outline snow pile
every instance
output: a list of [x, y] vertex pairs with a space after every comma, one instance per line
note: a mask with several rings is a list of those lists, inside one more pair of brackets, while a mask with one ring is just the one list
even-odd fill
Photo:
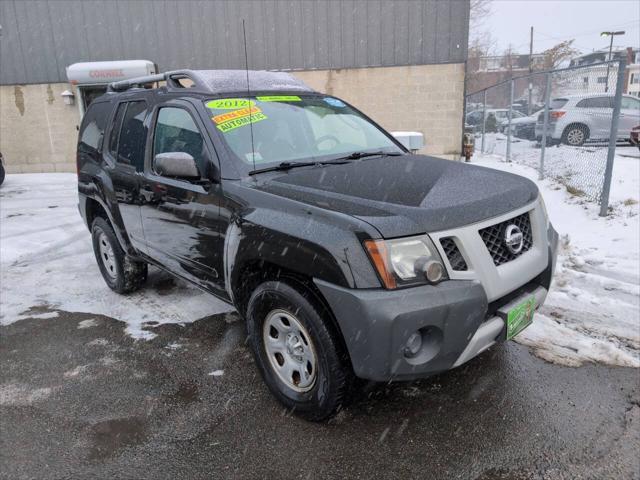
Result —
[[537, 314], [533, 324], [516, 337], [516, 341], [532, 348], [538, 356], [552, 362], [575, 366], [591, 361], [615, 365], [640, 367], [640, 206], [640, 161], [637, 148], [617, 148], [611, 194], [611, 214], [604, 218], [598, 216], [599, 206], [581, 196], [569, 193], [565, 187], [552, 180], [538, 181], [535, 169], [523, 165], [503, 162], [504, 158], [496, 155], [474, 155], [473, 163], [518, 174], [536, 181], [542, 192], [552, 223], [561, 236], [561, 243], [556, 274], [547, 301]]
[[136, 338], [153, 338], [152, 327], [164, 323], [187, 323], [213, 314], [230, 311], [232, 307], [197, 289], [154, 268], [150, 269], [147, 287], [138, 292], [127, 296], [117, 295], [106, 286], [98, 269], [92, 248], [90, 235], [78, 212], [76, 175], [72, 174], [23, 174], [8, 175], [0, 190], [0, 323], [6, 325], [25, 318], [52, 318], [57, 316], [57, 310], [105, 315], [126, 322], [126, 331]]

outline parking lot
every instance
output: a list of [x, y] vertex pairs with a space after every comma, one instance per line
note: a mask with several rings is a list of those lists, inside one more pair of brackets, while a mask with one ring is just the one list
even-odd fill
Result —
[[637, 370], [591, 365], [576, 369], [551, 365], [532, 356], [525, 347], [512, 343], [496, 348], [458, 370], [413, 384], [365, 385], [350, 407], [328, 424], [310, 424], [283, 410], [266, 389], [244, 344], [243, 326], [234, 314], [220, 314], [185, 325], [164, 325], [155, 329], [156, 337], [149, 341], [135, 341], [124, 332], [124, 323], [104, 316], [62, 312], [56, 319], [23, 320], [2, 329], [0, 406], [3, 420], [0, 444], [4, 478], [420, 478], [428, 472], [435, 478], [632, 478], [638, 471], [638, 425], [640, 414]]
[[[496, 479], [635, 478], [640, 470], [636, 454], [639, 447], [640, 397], [637, 369], [614, 366], [636, 361], [637, 335], [620, 326], [606, 330], [594, 322], [579, 325], [574, 304], [559, 303], [576, 292], [562, 287], [550, 299], [550, 309], [536, 319], [543, 327], [522, 338], [531, 348], [512, 342], [500, 345], [454, 371], [415, 383], [363, 384], [350, 405], [327, 424], [307, 423], [282, 408], [267, 390], [245, 345], [244, 325], [228, 306], [153, 268], [146, 289], [125, 298], [112, 293], [102, 282], [90, 248], [89, 236], [76, 211], [74, 174], [9, 176], [0, 191], [2, 223], [2, 304], [0, 334], [0, 471], [3, 478], [414, 478], [419, 477]], [[608, 290], [620, 312], [637, 312], [635, 289], [619, 282]], [[554, 346], [541, 333], [553, 331], [550, 320], [564, 321], [562, 343]], [[568, 267], [563, 278], [581, 277], [586, 285], [594, 282]], [[603, 302], [593, 311], [608, 312], [611, 307]], [[577, 295], [574, 301], [585, 306], [584, 297]]]

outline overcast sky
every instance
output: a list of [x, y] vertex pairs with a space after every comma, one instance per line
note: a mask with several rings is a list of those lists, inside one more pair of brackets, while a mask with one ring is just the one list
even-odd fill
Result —
[[530, 26], [534, 26], [534, 52], [540, 52], [564, 40], [575, 39], [574, 45], [584, 53], [609, 46], [609, 40], [599, 36], [602, 30], [624, 30], [627, 34], [614, 38], [614, 45], [640, 47], [640, 0], [492, 0], [492, 15], [487, 19], [486, 24], [497, 43], [496, 53], [500, 54], [507, 50], [511, 44], [516, 53], [528, 53], [529, 45]]

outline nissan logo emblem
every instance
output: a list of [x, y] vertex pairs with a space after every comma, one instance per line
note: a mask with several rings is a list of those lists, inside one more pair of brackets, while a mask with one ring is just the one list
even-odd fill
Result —
[[507, 248], [512, 254], [517, 255], [522, 251], [524, 243], [524, 237], [522, 232], [520, 228], [513, 224], [509, 224], [505, 230], [504, 241]]

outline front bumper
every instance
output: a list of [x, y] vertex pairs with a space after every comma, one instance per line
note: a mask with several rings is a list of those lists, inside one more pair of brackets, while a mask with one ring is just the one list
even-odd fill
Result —
[[[503, 307], [524, 295], [535, 295], [537, 307], [544, 302], [554, 272], [558, 237], [551, 225], [547, 233], [549, 249], [548, 263], [542, 272], [502, 297], [490, 302], [481, 283], [474, 280], [449, 280], [434, 286], [429, 285], [397, 290], [369, 289], [348, 289], [319, 280], [314, 281], [329, 304], [337, 320], [350, 355], [355, 374], [359, 377], [376, 381], [407, 380], [426, 377], [458, 366], [469, 360], [506, 336]], [[418, 330], [423, 334], [423, 346], [417, 355], [411, 358], [405, 356], [406, 339]]]

